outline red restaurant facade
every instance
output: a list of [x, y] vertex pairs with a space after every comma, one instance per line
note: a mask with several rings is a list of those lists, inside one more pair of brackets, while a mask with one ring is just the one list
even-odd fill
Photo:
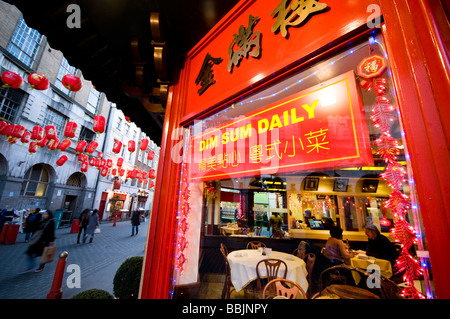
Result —
[[[344, 0], [295, 1], [273, 0], [242, 0], [187, 54], [177, 80], [170, 90], [165, 121], [153, 208], [144, 261], [140, 298], [176, 298], [176, 286], [197, 284], [202, 235], [213, 231], [204, 224], [218, 225], [218, 217], [204, 216], [220, 207], [209, 200], [224, 197], [236, 202], [236, 214], [247, 216], [257, 202], [240, 200], [254, 185], [286, 184], [285, 188], [272, 191], [280, 195], [280, 211], [295, 212], [293, 197], [305, 199], [313, 194], [322, 205], [327, 205], [325, 198], [334, 200], [335, 212], [325, 216], [339, 221], [350, 237], [359, 240], [358, 235], [368, 221], [379, 223], [378, 215], [371, 215], [369, 208], [381, 201], [383, 218], [388, 214], [394, 222], [390, 232], [401, 244], [417, 249], [416, 264], [408, 265], [406, 250], [404, 267], [418, 267], [426, 283], [423, 295], [427, 298], [450, 298], [449, 256], [441, 250], [450, 240], [450, 207], [446, 205], [450, 188], [450, 112], [447, 106], [450, 99], [449, 26], [449, 7], [440, 0], [397, 0], [361, 1]], [[297, 238], [314, 238], [314, 234], [289, 228], [289, 235]], [[345, 207], [351, 197], [355, 208]], [[313, 181], [311, 189], [305, 182]]]

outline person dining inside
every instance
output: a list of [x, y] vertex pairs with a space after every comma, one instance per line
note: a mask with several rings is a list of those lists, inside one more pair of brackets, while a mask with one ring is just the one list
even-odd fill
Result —
[[397, 255], [394, 244], [385, 236], [381, 234], [379, 230], [376, 225], [372, 224], [367, 224], [365, 228], [365, 233], [368, 238], [368, 244], [366, 252], [366, 256], [371, 256], [376, 258], [390, 261], [394, 266]]
[[336, 265], [344, 263], [349, 264], [350, 258], [354, 257], [355, 253], [346, 246], [342, 239], [342, 235], [343, 231], [340, 227], [335, 226], [331, 226], [330, 231], [330, 236], [326, 242], [325, 249], [323, 253], [327, 259], [329, 259], [331, 263]]

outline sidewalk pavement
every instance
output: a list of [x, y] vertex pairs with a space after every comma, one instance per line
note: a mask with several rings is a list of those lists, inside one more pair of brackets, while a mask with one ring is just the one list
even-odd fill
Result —
[[[65, 271], [62, 284], [62, 299], [67, 299], [82, 291], [94, 288], [106, 290], [113, 295], [113, 281], [116, 271], [127, 258], [144, 255], [149, 219], [139, 226], [139, 235], [131, 236], [131, 225], [130, 220], [118, 221], [114, 227], [112, 222], [104, 222], [100, 224], [101, 234], [96, 234], [93, 243], [77, 244], [77, 234], [70, 234], [71, 227], [55, 230], [57, 252], [55, 260], [51, 263], [47, 264], [42, 272], [37, 273], [33, 271], [22, 273], [26, 266], [26, 257], [25, 252], [28, 246], [25, 242], [25, 234], [19, 233], [15, 245], [0, 245], [0, 299], [46, 299], [47, 293], [50, 291], [59, 255], [63, 250], [68, 252]], [[75, 272], [67, 272], [67, 267], [73, 263], [80, 267], [81, 276], [80, 288], [69, 288], [68, 283], [69, 278], [69, 285], [74, 282], [69, 276]], [[38, 258], [36, 258], [36, 269], [38, 265]]]

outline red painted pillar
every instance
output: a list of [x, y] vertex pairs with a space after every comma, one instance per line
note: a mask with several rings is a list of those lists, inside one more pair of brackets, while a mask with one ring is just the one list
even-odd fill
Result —
[[52, 284], [51, 290], [50, 291], [47, 295], [47, 299], [61, 299], [62, 295], [62, 282], [66, 263], [66, 259], [69, 253], [65, 251], [60, 254]]
[[115, 214], [114, 219], [114, 220], [113, 227], [117, 226], [116, 225], [117, 217]]

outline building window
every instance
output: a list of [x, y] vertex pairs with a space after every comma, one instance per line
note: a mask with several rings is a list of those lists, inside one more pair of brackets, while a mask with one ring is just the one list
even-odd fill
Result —
[[62, 114], [50, 108], [47, 108], [44, 121], [43, 120], [43, 125], [44, 127], [48, 125], [54, 125], [56, 129], [58, 136], [62, 136], [64, 131], [65, 126], [67, 121], [67, 117], [66, 117]]
[[9, 121], [14, 121], [15, 117], [20, 106], [23, 98], [24, 94], [21, 90], [13, 89], [4, 89], [0, 91], [0, 118]]
[[61, 62], [56, 81], [55, 86], [63, 92], [68, 95], [70, 95], [70, 91], [63, 86], [62, 82], [61, 82], [64, 76], [68, 74], [75, 74], [76, 72], [76, 68], [72, 66], [70, 66], [66, 58], [63, 57]]
[[49, 181], [49, 174], [47, 170], [44, 166], [38, 164], [35, 165], [26, 172], [22, 186], [21, 194], [26, 196], [30, 196], [45, 197], [47, 188]]
[[93, 141], [95, 138], [95, 133], [89, 129], [83, 126], [82, 125], [79, 137], [80, 140]]
[[122, 122], [122, 118], [119, 117], [118, 120], [116, 128], [119, 130], [121, 129]]
[[90, 94], [88, 99], [88, 103], [86, 107], [88, 111], [94, 114], [95, 114], [97, 110], [100, 103], [101, 97], [101, 92], [97, 91], [92, 85], [91, 87]]
[[126, 124], [125, 127], [125, 135], [129, 136], [128, 135], [130, 129], [130, 125]]
[[14, 56], [26, 65], [31, 67], [33, 63], [39, 47], [42, 36], [38, 31], [28, 27], [25, 22], [23, 18], [21, 18], [15, 31], [8, 47], [8, 51]]

